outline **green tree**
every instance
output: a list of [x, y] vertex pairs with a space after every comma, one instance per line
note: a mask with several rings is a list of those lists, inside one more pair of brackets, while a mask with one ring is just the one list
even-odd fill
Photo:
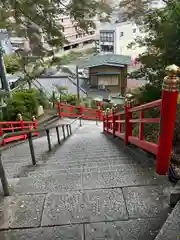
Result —
[[6, 69], [7, 73], [11, 74], [15, 74], [14, 73], [19, 71], [20, 67], [18, 55], [17, 54], [13, 54], [11, 55], [5, 55], [4, 58], [4, 62]]
[[147, 101], [151, 101], [155, 99], [160, 98], [162, 83], [165, 73], [165, 67], [168, 65], [175, 64], [180, 66], [180, 28], [180, 2], [176, 0], [174, 1], [167, 1], [165, 6], [160, 9], [153, 9], [150, 14], [146, 14], [142, 16], [142, 21], [140, 24], [141, 30], [144, 34], [144, 37], [138, 38], [130, 45], [135, 46], [145, 47], [146, 49], [143, 54], [139, 55], [138, 61], [140, 62], [141, 66], [139, 69], [131, 74], [131, 77], [136, 78], [140, 78], [142, 77], [148, 80], [150, 82], [143, 89], [142, 94], [150, 94], [151, 91], [153, 97], [145, 97]]
[[51, 0], [41, 0], [37, 1], [31, 0], [18, 0], [20, 1], [12, 0], [2, 0], [0, 4], [0, 28], [6, 28], [10, 32], [16, 32], [17, 36], [21, 36], [26, 38], [29, 42], [32, 55], [37, 56], [51, 56], [64, 45], [67, 41], [64, 36], [63, 31], [63, 25], [60, 24], [61, 16], [69, 14], [74, 22], [78, 31], [84, 30], [82, 31], [88, 32], [90, 28], [95, 26], [92, 20], [97, 14], [101, 15], [106, 12], [105, 17], [109, 16], [111, 9], [107, 3], [102, 0], [88, 0], [90, 1], [82, 0], [63, 1]]
[[[138, 24], [142, 24], [143, 22], [144, 16], [145, 16], [152, 13], [156, 8], [157, 4], [157, 1], [155, 0], [121, 0], [119, 6], [119, 17], [120, 19], [125, 21], [129, 20], [134, 22]], [[163, 0], [160, 2], [165, 5], [169, 1]]]
[[[88, 0], [90, 1], [82, 0], [63, 1], [51, 0], [40, 0], [36, 1], [32, 0], [2, 0], [0, 3], [0, 28], [7, 29], [10, 35], [15, 32], [17, 36], [26, 38], [29, 44], [29, 48], [25, 51], [22, 49], [17, 52], [20, 59], [20, 69], [24, 74], [24, 78], [19, 79], [24, 82], [27, 81], [30, 89], [31, 85], [29, 82], [44, 72], [44, 69], [51, 65], [55, 55], [64, 45], [67, 41], [64, 36], [63, 31], [63, 26], [60, 21], [62, 16], [69, 14], [74, 22], [77, 31], [84, 32], [89, 32], [90, 28], [94, 28], [95, 26], [92, 20], [95, 16], [106, 14], [103, 16], [107, 19], [111, 12], [110, 6], [103, 0]], [[48, 57], [52, 59], [48, 64], [43, 60]]]

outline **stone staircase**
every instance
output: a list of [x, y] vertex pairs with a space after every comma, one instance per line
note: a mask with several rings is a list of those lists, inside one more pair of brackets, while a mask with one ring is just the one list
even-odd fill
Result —
[[[55, 240], [64, 239], [68, 240], [72, 239], [77, 240], [97, 240], [101, 239], [114, 240], [118, 239], [125, 240], [130, 240], [134, 239], [143, 240], [154, 240], [159, 233], [159, 231], [171, 211], [169, 204], [169, 195], [172, 188], [166, 177], [159, 176], [155, 173], [153, 164], [146, 165], [141, 162], [140, 159], [134, 158], [105, 136], [102, 132], [102, 125], [96, 126], [94, 121], [84, 121], [84, 125], [80, 128], [60, 147], [56, 148], [49, 154], [44, 154], [45, 146], [45, 141], [43, 137], [34, 141], [38, 155], [38, 162], [36, 166], [31, 166], [30, 158], [27, 144], [25, 143], [14, 148], [7, 150], [4, 154], [3, 162], [9, 179], [12, 196], [0, 199], [0, 240]], [[55, 139], [55, 135], [52, 135], [52, 139]]]

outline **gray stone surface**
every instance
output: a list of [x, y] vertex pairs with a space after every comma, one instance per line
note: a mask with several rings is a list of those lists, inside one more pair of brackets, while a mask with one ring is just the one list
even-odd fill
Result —
[[[32, 162], [28, 142], [24, 142], [24, 143], [11, 148], [5, 150], [2, 154], [2, 159], [6, 173], [9, 178], [13, 177], [17, 177], [18, 174], [19, 176], [19, 173], [24, 171], [25, 166], [33, 165], [32, 164]], [[47, 137], [45, 136], [40, 137], [42, 138], [34, 138], [33, 141], [34, 149], [37, 161], [44, 160], [45, 157], [48, 158], [48, 155], [43, 154], [48, 152], [48, 148]], [[56, 131], [57, 130], [53, 129], [50, 131], [51, 143], [54, 147], [57, 143], [57, 138]], [[76, 122], [72, 124], [72, 129], [73, 133], [79, 126], [79, 123]], [[60, 137], [62, 141], [63, 136], [61, 128], [60, 127], [59, 133], [60, 131]], [[55, 126], [61, 123], [59, 120], [52, 125]], [[71, 122], [72, 121], [64, 119], [63, 123]]]
[[73, 240], [82, 240], [83, 238], [83, 233], [82, 226], [76, 226], [75, 225], [71, 226], [55, 227], [30, 229], [20, 230], [14, 230], [6, 232], [0, 232], [0, 239], [3, 240]]
[[58, 176], [46, 177], [42, 178], [40, 177], [32, 178], [34, 177], [16, 179], [16, 181], [12, 181], [11, 186], [11, 190], [12, 194], [16, 195], [19, 194], [37, 194], [53, 192], [62, 192], [71, 191], [79, 189], [82, 189], [82, 178], [80, 174], [62, 174]]
[[154, 172], [154, 170], [149, 171], [151, 170], [141, 168], [137, 168], [131, 169], [126, 168], [122, 170], [124, 171], [119, 171], [118, 169], [115, 171], [92, 172], [83, 175], [83, 185], [85, 189], [102, 188], [120, 187], [129, 186], [144, 185], [157, 184], [161, 182], [166, 181], [164, 178], [160, 179]]
[[152, 217], [163, 216], [163, 215], [167, 216], [167, 215], [170, 210], [168, 203], [169, 201], [169, 196], [168, 196], [164, 186], [163, 187], [159, 186], [137, 186], [139, 187], [135, 187], [123, 188], [124, 197], [125, 199], [127, 208], [130, 218], [139, 218]]
[[29, 196], [8, 197], [7, 197], [3, 199], [0, 203], [0, 229], [17, 228], [33, 227], [37, 227], [40, 226], [43, 207], [45, 196], [36, 195], [31, 195]]
[[49, 194], [46, 199], [43, 215], [42, 224], [43, 226], [52, 225], [61, 225], [77, 223], [90, 222], [108, 221], [117, 220], [123, 220], [128, 219], [126, 208], [121, 189], [109, 189], [107, 190], [99, 190], [80, 192], [61, 194]]
[[[97, 240], [101, 239], [114, 240], [118, 239], [127, 240], [135, 239], [138, 240], [153, 240], [166, 219], [170, 210], [168, 206], [171, 187], [166, 176], [158, 176], [155, 172], [155, 167], [144, 164], [130, 156], [121, 148], [103, 134], [101, 134], [102, 126], [96, 126], [94, 122], [83, 121], [83, 127], [79, 128], [74, 135], [62, 144], [60, 148], [55, 148], [51, 153], [47, 153], [47, 143], [44, 137], [35, 142], [38, 161], [37, 166], [31, 166], [30, 163], [27, 150], [27, 146], [23, 145], [14, 150], [10, 150], [4, 156], [4, 162], [7, 175], [16, 178], [9, 179], [10, 188], [14, 197], [5, 198], [5, 202], [1, 200], [0, 209], [0, 221], [1, 227], [0, 236], [0, 240], [33, 240], [68, 239]], [[53, 143], [57, 141], [55, 135], [52, 135]], [[11, 205], [11, 199], [15, 199], [15, 203]], [[23, 207], [19, 207], [23, 200]], [[65, 228], [59, 225], [67, 225]], [[78, 128], [76, 124], [74, 131]], [[80, 224], [76, 226], [73, 224]]]
[[90, 224], [86, 225], [85, 230], [86, 240], [101, 240], [99, 239], [106, 240], [104, 239], [111, 240], [154, 240], [154, 239], [163, 223], [164, 219], [161, 219], [155, 218], [153, 219], [139, 219], [120, 222], [100, 223], [94, 224]]
[[170, 204], [171, 206], [175, 206], [180, 199], [180, 181], [178, 181], [174, 188], [172, 190], [170, 196]]
[[180, 239], [180, 200], [175, 207], [172, 212], [169, 216], [166, 221], [155, 240], [173, 240]]

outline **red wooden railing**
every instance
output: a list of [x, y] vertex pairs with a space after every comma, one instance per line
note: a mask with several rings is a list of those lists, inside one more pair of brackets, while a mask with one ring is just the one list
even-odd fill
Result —
[[[164, 78], [162, 92], [162, 99], [138, 106], [134, 107], [131, 106], [131, 100], [127, 98], [126, 104], [123, 111], [118, 113], [107, 113], [103, 118], [103, 125], [104, 131], [108, 133], [118, 137], [124, 140], [125, 145], [132, 144], [142, 149], [155, 155], [156, 157], [156, 169], [157, 173], [163, 175], [167, 174], [169, 168], [171, 156], [172, 148], [172, 143], [174, 131], [174, 126], [176, 118], [176, 110], [178, 95], [180, 80], [176, 75], [180, 70], [180, 68], [174, 65], [166, 67], [167, 76]], [[156, 143], [149, 142], [144, 139], [144, 124], [150, 124], [160, 123], [160, 129], [158, 142]], [[160, 107], [160, 118], [145, 118], [144, 112], [150, 109], [159, 108]], [[137, 137], [132, 135], [133, 124], [139, 124], [139, 136]], [[133, 113], [139, 113], [139, 118], [134, 120]]]
[[62, 103], [58, 103], [58, 113], [60, 120], [63, 117], [77, 117], [83, 115], [82, 119], [92, 120], [96, 120], [102, 121], [103, 117], [102, 116], [102, 111], [103, 110], [99, 109], [86, 108], [82, 106], [75, 106]]
[[[124, 140], [124, 142], [126, 145], [130, 143], [144, 150], [154, 154], [157, 155], [158, 144], [157, 144], [150, 142], [144, 140], [144, 124], [153, 123], [158, 123], [160, 122], [160, 118], [145, 118], [144, 115], [144, 111], [147, 110], [156, 108], [161, 106], [161, 99], [156, 101], [142, 105], [135, 107], [125, 106], [125, 110], [117, 113], [113, 113], [103, 116], [103, 123], [104, 131], [120, 138]], [[132, 133], [133, 128], [133, 124], [139, 124], [139, 137], [133, 136]], [[139, 118], [133, 118], [133, 113], [137, 113], [139, 114]], [[121, 118], [124, 116], [124, 119]]]
[[[18, 131], [32, 129], [37, 129], [37, 124], [36, 120], [30, 121], [25, 121], [22, 120], [18, 121], [0, 122], [0, 136], [4, 135], [4, 134], [13, 132]], [[8, 137], [4, 139], [2, 144], [4, 145], [4, 144], [19, 140], [23, 140], [27, 138], [27, 134], [23, 134], [21, 135], [10, 137]], [[35, 132], [33, 135], [36, 136], [39, 134]]]

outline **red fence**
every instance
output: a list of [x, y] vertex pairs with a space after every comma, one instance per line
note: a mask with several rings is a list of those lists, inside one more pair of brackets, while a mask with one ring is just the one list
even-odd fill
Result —
[[[144, 140], [144, 124], [153, 123], [158, 123], [160, 122], [160, 118], [145, 118], [144, 115], [144, 111], [146, 110], [155, 108], [160, 107], [161, 103], [161, 99], [153, 102], [135, 107], [132, 107], [126, 106], [124, 111], [118, 113], [114, 113], [108, 114], [103, 117], [103, 121], [104, 131], [120, 138], [124, 140], [124, 142], [126, 145], [130, 143], [144, 150], [152, 153], [156, 155], [157, 155], [158, 144], [152, 143]], [[133, 136], [132, 133], [133, 128], [133, 124], [139, 124], [139, 137]], [[133, 118], [133, 113], [137, 113], [139, 114], [139, 118]], [[124, 120], [123, 118], [124, 115]]]
[[[172, 148], [172, 144], [174, 129], [174, 125], [176, 118], [176, 109], [178, 94], [178, 88], [176, 85], [177, 78], [173, 75], [174, 76], [168, 76], [168, 78], [165, 78], [162, 93], [162, 99], [142, 105], [134, 107], [130, 106], [130, 102], [127, 102], [127, 105], [125, 105], [124, 110], [118, 113], [113, 112], [112, 114], [107, 113], [103, 118], [103, 127], [104, 131], [108, 133], [118, 137], [124, 140], [125, 145], [132, 144], [142, 149], [155, 155], [156, 157], [156, 169], [157, 173], [163, 175], [167, 174], [169, 167], [171, 155]], [[155, 124], [159, 123], [160, 127], [159, 138], [157, 143], [149, 142], [144, 139], [144, 124]], [[145, 111], [150, 110], [148, 109], [160, 108], [160, 117], [156, 118], [145, 118]], [[139, 124], [139, 136], [133, 136], [133, 124]], [[139, 114], [139, 118], [133, 118], [133, 113]]]
[[[25, 121], [21, 120], [19, 121], [14, 121], [4, 122], [0, 122], [0, 136], [4, 135], [4, 134], [13, 132], [17, 131], [35, 129], [37, 128], [37, 124], [36, 120], [32, 121]], [[5, 138], [3, 141], [3, 145], [7, 143], [8, 143], [19, 140], [23, 140], [27, 138], [27, 134], [23, 134], [21, 135]], [[33, 133], [34, 136], [36, 136], [39, 134], [37, 133]]]
[[58, 112], [59, 118], [64, 117], [77, 117], [81, 115], [83, 115], [82, 119], [92, 120], [96, 120], [102, 121], [103, 117], [102, 116], [102, 110], [98, 109], [98, 110], [90, 108], [86, 108], [82, 106], [77, 106], [69, 105], [62, 103], [58, 103]]

